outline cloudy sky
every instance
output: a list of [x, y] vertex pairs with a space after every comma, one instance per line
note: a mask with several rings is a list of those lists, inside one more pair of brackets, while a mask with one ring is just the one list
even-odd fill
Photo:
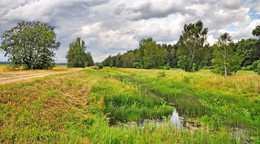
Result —
[[[55, 30], [57, 34], [57, 40], [61, 42], [61, 46], [56, 53], [56, 62], [66, 62], [66, 55], [69, 43], [80, 37], [87, 43], [87, 51], [91, 52], [95, 62], [104, 60], [109, 55], [114, 55], [118, 53], [123, 53], [128, 50], [138, 48], [138, 42], [143, 38], [152, 37], [156, 42], [172, 44], [176, 43], [183, 29], [184, 24], [194, 23], [199, 20], [203, 21], [205, 27], [209, 28], [208, 37], [208, 42], [212, 45], [223, 32], [229, 32], [235, 42], [244, 38], [253, 37], [251, 33], [254, 28], [260, 24], [260, 0], [0, 0], [0, 37], [7, 30], [15, 26], [19, 21], [39, 21], [47, 23], [52, 26], [55, 26]], [[6, 61], [7, 59], [0, 51], [0, 61]]]

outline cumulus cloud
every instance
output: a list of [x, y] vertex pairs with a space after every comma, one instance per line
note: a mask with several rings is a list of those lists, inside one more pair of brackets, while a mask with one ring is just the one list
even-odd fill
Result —
[[[68, 50], [68, 45], [78, 37], [82, 37], [85, 41], [87, 45], [87, 50], [91, 52], [95, 61], [101, 61], [108, 56], [134, 49], [138, 47], [138, 42], [143, 38], [151, 37], [160, 43], [173, 44], [177, 42], [185, 24], [193, 23], [202, 20], [205, 27], [209, 28], [208, 41], [211, 45], [215, 42], [219, 36], [225, 32], [229, 32], [234, 40], [252, 37], [251, 32], [254, 27], [260, 23], [258, 15], [260, 10], [259, 1], [245, 0], [247, 1], [235, 0], [173, 0], [92, 0], [5, 0], [0, 2], [0, 34], [16, 25], [20, 20], [31, 21], [37, 20], [48, 23], [56, 28], [57, 38], [62, 44], [60, 48], [56, 53], [56, 62], [66, 62], [65, 56]], [[229, 25], [238, 26], [238, 31], [229, 31]], [[0, 54], [0, 60], [7, 60]], [[254, 14], [254, 19], [251, 18]]]

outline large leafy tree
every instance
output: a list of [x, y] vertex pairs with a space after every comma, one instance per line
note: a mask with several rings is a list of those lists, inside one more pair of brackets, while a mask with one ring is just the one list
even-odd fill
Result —
[[80, 37], [78, 37], [75, 42], [70, 43], [69, 48], [69, 50], [66, 56], [67, 60], [68, 64], [67, 62], [68, 67], [80, 67], [93, 66], [94, 64], [92, 57], [89, 51], [88, 53], [85, 52], [86, 48], [84, 40], [83, 39], [82, 41]]
[[158, 68], [164, 64], [166, 55], [166, 49], [165, 51], [159, 46], [161, 45], [157, 45], [156, 42], [152, 41], [151, 41], [147, 43], [146, 43], [144, 47], [145, 47], [144, 50], [144, 54], [143, 58], [144, 62], [143, 64], [144, 68]]
[[165, 62], [164, 64], [167, 65], [165, 64], [169, 64], [169, 66], [173, 68], [173, 67], [177, 67], [177, 63], [178, 59], [176, 54], [178, 47], [177, 45], [163, 44], [162, 43], [161, 47], [164, 51], [166, 53]]
[[116, 56], [116, 66], [119, 67], [123, 67], [124, 66], [124, 62], [123, 57], [120, 53]]
[[142, 67], [144, 67], [145, 60], [144, 59], [144, 53], [145, 45], [148, 43], [153, 41], [153, 39], [152, 38], [148, 38], [146, 39], [142, 39], [139, 43], [139, 48], [137, 54], [138, 61], [139, 61]]
[[124, 67], [131, 68], [136, 60], [134, 53], [131, 51], [129, 51], [123, 55]]
[[213, 72], [221, 74], [225, 76], [231, 75], [235, 73], [239, 68], [242, 61], [242, 55], [239, 56], [237, 52], [235, 52], [233, 48], [234, 46], [233, 42], [232, 44], [231, 36], [227, 33], [225, 33], [219, 37], [217, 45], [215, 48], [213, 53], [213, 57], [212, 61], [214, 68]]
[[177, 44], [178, 44], [178, 49], [177, 53], [179, 57], [178, 66], [184, 70], [189, 72], [193, 71], [197, 71], [200, 67], [205, 55], [207, 50], [207, 46], [204, 44], [207, 38], [207, 34], [208, 30], [207, 28], [203, 28], [203, 22], [199, 20], [197, 23], [191, 24], [186, 24], [184, 25], [184, 29], [182, 33]]
[[5, 52], [5, 56], [8, 56], [8, 60], [11, 61], [11, 65], [14, 69], [21, 66], [25, 69], [47, 69], [51, 68], [55, 66], [54, 60], [53, 58], [55, 55], [54, 51], [58, 49], [60, 45], [60, 42], [56, 41], [56, 35], [54, 31], [54, 27], [47, 25], [49, 24], [38, 22], [40, 21], [26, 22], [24, 21], [19, 23], [11, 29], [4, 32], [1, 39], [2, 43], [0, 49]]

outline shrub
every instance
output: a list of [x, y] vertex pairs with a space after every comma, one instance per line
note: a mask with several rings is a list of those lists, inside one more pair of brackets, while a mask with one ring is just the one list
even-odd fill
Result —
[[101, 69], [103, 69], [103, 64], [99, 64], [98, 68]]
[[171, 68], [168, 62], [165, 66], [162, 66], [162, 69], [166, 70], [170, 70]]
[[257, 72], [260, 76], [260, 60], [256, 61], [252, 64], [251, 69], [255, 72]]
[[140, 67], [141, 69], [141, 64], [139, 62], [135, 62], [132, 67], [135, 68], [139, 69]]
[[164, 72], [159, 72], [157, 76], [159, 78], [167, 76], [166, 75], [166, 73]]

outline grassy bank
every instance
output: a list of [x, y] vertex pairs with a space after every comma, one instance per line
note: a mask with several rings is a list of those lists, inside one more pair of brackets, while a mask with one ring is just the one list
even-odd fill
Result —
[[[190, 83], [173, 81], [168, 80], [171, 78], [167, 72], [165, 77], [157, 78], [159, 71], [151, 70], [115, 69], [106, 68], [103, 70], [96, 70], [89, 68], [81, 71], [64, 74], [55, 75], [20, 83], [13, 83], [0, 85], [0, 143], [9, 143], [72, 143], [236, 143], [240, 140], [232, 136], [232, 133], [225, 130], [221, 130], [221, 127], [228, 126], [247, 126], [251, 129], [257, 128], [259, 118], [258, 114], [252, 115], [250, 109], [250, 119], [246, 121], [242, 120], [246, 116], [242, 115], [240, 120], [235, 124], [229, 119], [239, 114], [233, 112], [235, 103], [241, 100], [240, 96], [236, 101], [235, 97], [229, 98], [229, 93], [224, 92], [224, 95], [217, 95], [198, 87], [192, 88]], [[173, 109], [172, 105], [176, 105], [179, 112], [186, 116], [197, 118], [197, 120], [206, 124], [205, 126], [195, 131], [191, 131], [186, 129], [181, 130], [177, 130], [172, 126], [167, 118], [172, 113]], [[157, 125], [150, 123], [140, 126], [137, 124], [144, 119], [165, 119], [166, 125]], [[242, 106], [236, 105], [239, 110], [244, 109], [248, 106], [258, 109], [259, 103], [254, 106], [250, 105], [248, 97]], [[222, 99], [226, 101], [226, 107], [230, 116], [223, 114], [222, 111], [216, 111], [222, 106]], [[256, 143], [258, 141], [253, 130], [250, 136], [246, 135], [240, 142], [247, 142], [251, 135]], [[221, 103], [211, 106], [216, 98]], [[213, 119], [215, 112], [219, 122]], [[208, 104], [203, 103], [202, 98]], [[219, 130], [212, 131], [212, 128]], [[259, 94], [249, 93], [254, 94], [259, 97]], [[207, 125], [212, 125], [211, 129]]]

